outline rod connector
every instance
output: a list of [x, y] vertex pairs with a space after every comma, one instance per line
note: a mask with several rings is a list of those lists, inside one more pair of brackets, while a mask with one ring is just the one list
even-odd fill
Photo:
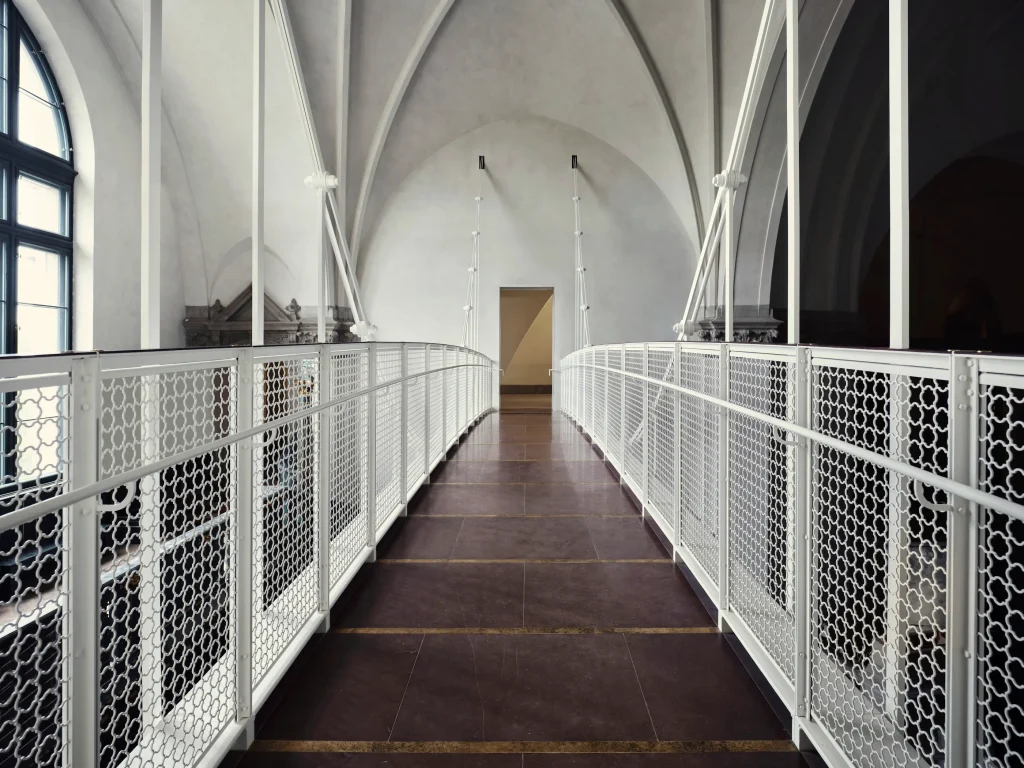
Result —
[[741, 185], [747, 182], [747, 176], [736, 170], [729, 170], [715, 175], [712, 180], [713, 184], [716, 188], [721, 188], [736, 189]]
[[306, 186], [318, 190], [323, 190], [334, 189], [338, 187], [338, 177], [325, 171], [318, 171], [306, 177], [304, 181]]

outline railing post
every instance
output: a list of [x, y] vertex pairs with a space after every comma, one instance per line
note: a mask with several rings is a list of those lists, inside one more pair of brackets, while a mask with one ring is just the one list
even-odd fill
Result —
[[430, 480], [431, 450], [430, 422], [431, 418], [431, 376], [432, 346], [428, 344], [425, 346], [424, 379], [424, 459], [423, 472], [425, 476], [424, 484], [429, 484]]
[[401, 443], [400, 447], [401, 485], [402, 511], [399, 516], [407, 516], [408, 512], [408, 445], [409, 441], [408, 406], [408, 343], [402, 343], [400, 347], [401, 353], [401, 398], [400, 427]]
[[[795, 633], [795, 710], [792, 731], [794, 742], [801, 746], [801, 724], [809, 717], [810, 683], [810, 648], [811, 546], [810, 503], [812, 472], [812, 446], [806, 438], [799, 438], [796, 446], [787, 448], [792, 454], [794, 476], [791, 483], [795, 557], [794, 563]], [[798, 426], [811, 427], [811, 349], [797, 347], [795, 362], [795, 404], [793, 418]]]
[[[729, 606], [729, 409], [722, 407], [720, 411], [719, 452], [719, 625], [723, 632], [728, 630], [727, 622], [723, 621], [723, 614], [728, 612]], [[729, 402], [729, 344], [722, 344], [720, 348], [720, 399]]]
[[[64, 765], [86, 766], [99, 764], [99, 672], [100, 560], [99, 517], [96, 497], [89, 497], [61, 513], [70, 516], [66, 521], [64, 546], [68, 561], [66, 572], [69, 606], [63, 617], [64, 633], [69, 646], [63, 655], [69, 666], [64, 675], [65, 690], [70, 692], [70, 722], [65, 743], [70, 743], [70, 751]], [[74, 359], [71, 366], [70, 465], [70, 487], [74, 490], [97, 481], [100, 401], [100, 366], [97, 354]]]
[[604, 361], [604, 379], [605, 383], [604, 390], [604, 433], [601, 447], [604, 454], [604, 458], [607, 462], [610, 445], [609, 408], [609, 402], [610, 398], [609, 389], [609, 384], [611, 377], [611, 367], [609, 363], [610, 349], [605, 346]]
[[622, 344], [620, 354], [620, 366], [619, 370], [620, 384], [620, 435], [619, 458], [620, 466], [619, 479], [620, 485], [623, 485], [626, 468], [626, 455], [625, 451], [627, 426], [626, 417], [626, 376], [625, 369], [627, 356], [626, 355], [626, 345]]
[[375, 389], [377, 381], [377, 353], [376, 344], [371, 342], [367, 345], [368, 351], [368, 392], [367, 413], [367, 474], [366, 478], [367, 494], [367, 545], [372, 551], [367, 561], [376, 562], [376, 524], [377, 502], [376, 475], [376, 419], [377, 393]]
[[[333, 419], [331, 409], [322, 409], [318, 415], [318, 445], [319, 557], [319, 610], [323, 617], [318, 632], [327, 632], [330, 627], [330, 548], [331, 534], [330, 527], [331, 505], [330, 458], [333, 445], [331, 432]], [[320, 344], [318, 372], [319, 382], [318, 402], [321, 404], [332, 399], [332, 362], [330, 346], [326, 344]]]
[[649, 498], [649, 427], [648, 423], [649, 415], [649, 385], [646, 378], [649, 374], [649, 345], [644, 342], [642, 357], [642, 373], [645, 378], [642, 383], [642, 414], [641, 427], [642, 449], [642, 515], [646, 518]]
[[594, 428], [594, 394], [595, 390], [594, 381], [594, 366], [593, 353], [588, 347], [581, 351], [581, 357], [584, 368], [583, 392], [584, 402], [584, 417], [585, 431], [593, 440]]
[[[672, 474], [674, 478], [674, 504], [672, 524], [673, 532], [672, 551], [673, 555], [677, 551], [681, 537], [681, 506], [682, 502], [681, 459], [682, 438], [681, 433], [681, 394], [677, 389], [673, 394], [673, 439]], [[673, 346], [673, 368], [674, 372], [673, 381], [676, 387], [681, 386], [681, 365], [682, 351], [681, 344], [677, 342]]]
[[441, 379], [442, 401], [442, 460], [446, 460], [448, 445], [448, 405], [447, 380], [449, 375], [448, 366], [448, 345], [442, 345], [442, 364]]
[[455, 353], [455, 396], [456, 432], [455, 439], [458, 440], [461, 436], [463, 429], [463, 416], [464, 398], [462, 390], [462, 377], [464, 357], [462, 348], [456, 348]]
[[[973, 726], [976, 706], [976, 691], [971, 682], [974, 678], [976, 597], [977, 507], [961, 498], [948, 498], [947, 603], [947, 660], [945, 744], [947, 768], [964, 768], [974, 764]], [[976, 360], [954, 353], [950, 358], [949, 479], [977, 488], [977, 434], [979, 391]]]
[[[253, 551], [254, 477], [253, 438], [239, 441], [235, 454], [238, 480], [236, 500], [236, 582], [235, 586], [236, 604], [236, 719], [240, 722], [252, 722], [252, 671], [253, 585]], [[238, 393], [236, 422], [239, 432], [252, 428], [254, 418], [254, 369], [253, 348], [247, 347], [238, 349], [237, 368]], [[239, 747], [248, 748], [254, 733], [252, 728], [247, 726]]]

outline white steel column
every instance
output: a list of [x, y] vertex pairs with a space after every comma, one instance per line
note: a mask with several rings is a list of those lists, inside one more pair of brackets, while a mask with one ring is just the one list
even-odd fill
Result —
[[160, 348], [161, 206], [162, 48], [162, 0], [143, 0], [141, 109], [142, 145], [141, 168], [141, 287], [140, 344], [143, 349]]
[[800, 167], [799, 163], [800, 119], [799, 56], [798, 52], [799, 0], [787, 0], [786, 50], [787, 144], [787, 168], [788, 190], [787, 198], [788, 244], [788, 267], [787, 274], [788, 296], [787, 336], [790, 344], [800, 343], [800, 194], [799, 187]]
[[[948, 531], [947, 576], [947, 657], [949, 666], [946, 680], [945, 765], [949, 768], [966, 768], [974, 763], [973, 726], [975, 719], [976, 697], [974, 669], [976, 621], [977, 527], [977, 506], [957, 497], [948, 497], [947, 521]], [[950, 359], [949, 450], [949, 479], [977, 488], [976, 469], [978, 465], [977, 417], [979, 404], [979, 385], [976, 359], [954, 354]]]
[[[252, 656], [253, 592], [254, 587], [253, 572], [254, 491], [255, 485], [253, 437], [239, 442], [236, 451], [238, 485], [236, 499], [235, 587], [237, 616], [235, 644], [236, 696], [236, 719], [241, 722], [252, 717]], [[254, 371], [253, 352], [251, 348], [243, 348], [238, 351], [238, 367], [237, 430], [242, 431], [252, 428], [254, 413], [253, 395], [254, 389]], [[249, 740], [254, 734], [254, 729], [246, 728]], [[240, 744], [248, 749], [249, 743]]]
[[[723, 631], [727, 631], [727, 625], [723, 618], [723, 614], [729, 611], [729, 451], [729, 409], [720, 407], [719, 444], [719, 576], [718, 580], [719, 592], [719, 626]], [[719, 393], [722, 400], [729, 401], [729, 344], [721, 344], [720, 349], [720, 378]]]
[[[810, 572], [811, 552], [810, 498], [812, 477], [812, 446], [806, 438], [798, 438], [787, 447], [794, 473], [790, 486], [793, 497], [790, 508], [793, 516], [793, 535], [794, 556], [790, 560], [794, 566], [795, 640], [795, 713], [792, 732], [796, 745], [801, 746], [802, 723], [809, 717], [811, 663], [810, 658], [810, 610], [811, 588]], [[795, 420], [797, 425], [809, 428], [812, 422], [811, 403], [810, 397], [812, 369], [810, 364], [811, 349], [798, 348], [795, 360], [796, 394]]]
[[889, 136], [890, 184], [890, 348], [905, 349], [909, 347], [909, 159], [908, 134], [909, 117], [908, 104], [908, 0], [889, 0]]
[[329, 302], [327, 295], [329, 281], [328, 277], [329, 263], [327, 258], [326, 241], [326, 195], [331, 193], [325, 188], [318, 191], [319, 208], [318, 221], [317, 257], [318, 263], [318, 312], [317, 341], [321, 344], [328, 343], [326, 328], [326, 313]]
[[264, 171], [265, 121], [266, 92], [265, 83], [265, 54], [266, 0], [252, 0], [254, 15], [253, 61], [253, 92], [252, 225], [251, 245], [252, 259], [252, 345], [264, 344]]
[[[99, 676], [100, 558], [99, 517], [96, 497], [90, 497], [65, 511], [67, 532], [64, 547], [67, 560], [69, 610], [63, 611], [63, 625], [65, 670], [63, 674], [63, 700], [70, 702], [69, 721], [65, 720], [66, 737], [62, 741], [70, 744], [70, 752], [64, 755], [64, 766], [99, 765]], [[100, 405], [99, 357], [93, 356], [73, 359], [71, 370], [70, 466], [72, 490], [89, 485], [97, 480], [98, 458], [98, 424]]]
[[734, 213], [735, 191], [732, 186], [727, 186], [725, 192], [723, 203], [724, 207], [723, 215], [724, 221], [720, 255], [724, 262], [724, 305], [725, 309], [724, 330], [724, 341], [729, 344], [734, 338], [734, 282], [735, 248]]

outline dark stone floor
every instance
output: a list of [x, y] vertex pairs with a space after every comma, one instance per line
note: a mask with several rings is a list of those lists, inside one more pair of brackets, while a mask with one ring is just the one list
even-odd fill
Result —
[[225, 762], [245, 768], [381, 767], [412, 768], [792, 768], [820, 764], [792, 750], [787, 731], [666, 550], [585, 438], [562, 415], [493, 414], [480, 423], [455, 450], [378, 549], [378, 563], [366, 566], [332, 612], [332, 632], [315, 637], [259, 715], [254, 748]]

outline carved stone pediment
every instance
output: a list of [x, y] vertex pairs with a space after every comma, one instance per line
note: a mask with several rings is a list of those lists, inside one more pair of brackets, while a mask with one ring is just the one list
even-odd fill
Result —
[[[219, 299], [209, 306], [186, 306], [186, 317], [183, 322], [187, 347], [237, 346], [250, 344], [252, 336], [252, 289], [251, 284], [225, 306]], [[266, 344], [285, 344], [312, 343], [316, 341], [317, 329], [316, 309], [306, 313], [294, 298], [284, 309], [270, 297], [264, 294], [264, 335]], [[349, 308], [332, 306], [327, 308], [327, 337], [331, 343], [357, 341], [348, 329], [353, 322]]]
[[[778, 336], [778, 327], [781, 323], [774, 315], [771, 307], [761, 306], [736, 305], [734, 309], [734, 341], [742, 343], [775, 343]], [[725, 339], [725, 309], [722, 305], [705, 310], [704, 316], [696, 321], [697, 330], [696, 337], [699, 341], [719, 342]]]

